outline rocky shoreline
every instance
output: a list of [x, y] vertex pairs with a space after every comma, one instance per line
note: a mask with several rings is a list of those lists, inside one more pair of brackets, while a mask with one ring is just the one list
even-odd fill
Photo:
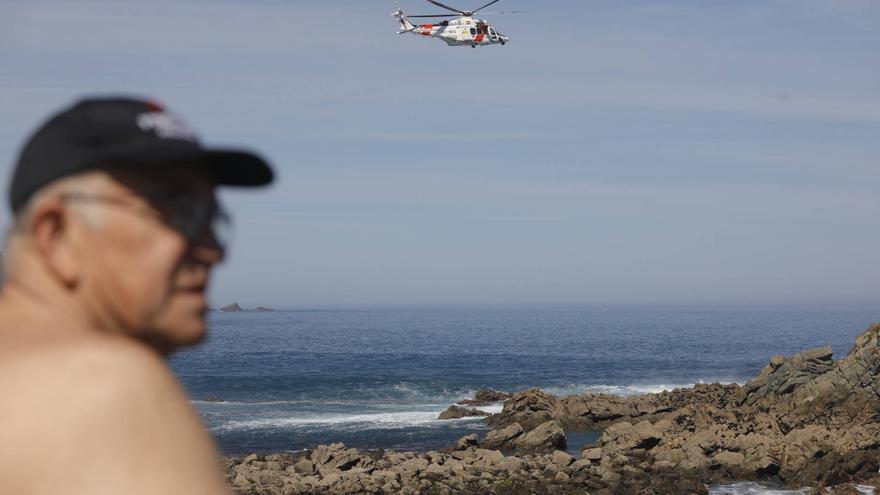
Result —
[[[484, 419], [492, 429], [486, 436], [471, 435], [461, 438], [456, 445], [439, 452], [363, 452], [334, 443], [299, 454], [250, 455], [239, 459], [224, 459], [226, 477], [237, 494], [371, 493], [432, 494], [470, 493], [521, 494], [706, 494], [708, 485], [744, 481], [772, 481], [792, 488], [813, 487], [813, 493], [860, 494], [857, 484], [880, 488], [880, 325], [873, 325], [861, 334], [846, 357], [834, 361], [830, 347], [807, 350], [789, 358], [775, 355], [759, 375], [744, 385], [703, 384], [690, 388], [632, 397], [592, 394], [558, 397], [534, 388], [509, 395], [483, 395], [505, 400], [502, 412]], [[566, 431], [604, 429], [601, 440], [583, 447], [579, 460], [566, 453]], [[486, 404], [477, 397], [447, 411], [446, 418], [467, 416], [470, 407]]]

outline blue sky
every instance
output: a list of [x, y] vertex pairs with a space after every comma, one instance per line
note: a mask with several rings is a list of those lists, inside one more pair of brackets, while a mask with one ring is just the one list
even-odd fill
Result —
[[[880, 61], [880, 3], [872, 0], [611, 1], [551, 1], [503, 0], [496, 8], [530, 12], [491, 18], [494, 26], [514, 39], [509, 45], [472, 49], [396, 33], [392, 1], [14, 1], [4, 0], [0, 20], [0, 176], [4, 188], [21, 141], [41, 118], [80, 95], [113, 92], [155, 96], [192, 122], [208, 143], [245, 145], [261, 151], [275, 163], [281, 180], [265, 193], [230, 191], [223, 196], [236, 218], [236, 240], [228, 263], [219, 270], [211, 293], [215, 304], [271, 305], [288, 308], [364, 305], [492, 305], [717, 304], [877, 302], [880, 235]], [[414, 13], [437, 11], [422, 0], [400, 0], [403, 8]]]

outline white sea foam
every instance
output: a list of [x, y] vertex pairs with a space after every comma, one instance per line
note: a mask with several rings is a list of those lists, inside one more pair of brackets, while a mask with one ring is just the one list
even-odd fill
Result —
[[806, 488], [798, 490], [786, 490], [773, 488], [763, 484], [751, 482], [743, 482], [726, 485], [714, 485], [709, 487], [709, 495], [806, 495], [810, 493], [810, 489]]
[[498, 404], [493, 404], [485, 406], [477, 406], [472, 408], [475, 409], [492, 414], [497, 414], [503, 411], [503, 403], [496, 403]]
[[[669, 391], [680, 388], [691, 388], [697, 383], [720, 383], [724, 384], [737, 383], [733, 381], [718, 380], [706, 381], [701, 380], [694, 383], [648, 383], [621, 385], [595, 384], [574, 384], [539, 387], [544, 391], [559, 396], [595, 393], [623, 396], [641, 395]], [[357, 399], [317, 400], [313, 397], [308, 399], [290, 400], [220, 401], [190, 400], [193, 405], [208, 407], [223, 407], [242, 406], [246, 407], [263, 406], [277, 406], [310, 404], [319, 405], [347, 405], [370, 404], [369, 400]], [[453, 400], [457, 397], [473, 397], [475, 391], [461, 393], [444, 390], [442, 394], [433, 393], [426, 394], [406, 384], [396, 384], [389, 387], [392, 391], [409, 397], [402, 402], [411, 403], [415, 400], [424, 404], [438, 404]], [[494, 405], [476, 408], [493, 414], [502, 411], [499, 403]], [[395, 401], [391, 398], [385, 398], [386, 401]]]
[[268, 406], [301, 405], [319, 405], [342, 406], [362, 405], [369, 402], [354, 400], [334, 400], [320, 401], [313, 399], [304, 399], [300, 400], [284, 400], [262, 401], [216, 401], [190, 400], [191, 404], [196, 405], [233, 406]]
[[256, 406], [279, 405], [314, 403], [314, 400], [290, 401], [228, 401], [222, 400], [216, 401], [194, 400], [189, 401], [195, 405], [208, 405], [231, 406]]
[[368, 429], [391, 429], [415, 427], [426, 427], [461, 422], [475, 421], [481, 418], [464, 418], [453, 420], [437, 420], [440, 411], [414, 411], [410, 412], [396, 412], [365, 414], [334, 415], [303, 417], [276, 417], [229, 421], [212, 429], [218, 431], [256, 430], [260, 429], [287, 428], [310, 426], [339, 427], [354, 427]]
[[547, 387], [543, 389], [549, 393], [560, 396], [571, 395], [579, 395], [587, 393], [615, 395], [620, 396], [630, 396], [664, 392], [682, 388], [690, 388], [697, 384], [710, 383], [719, 383], [726, 384], [737, 383], [732, 381], [722, 381], [714, 380], [710, 382], [700, 380], [695, 383], [683, 384], [666, 383], [648, 384], [615, 385], [599, 384], [575, 384], [560, 386], [555, 386]]

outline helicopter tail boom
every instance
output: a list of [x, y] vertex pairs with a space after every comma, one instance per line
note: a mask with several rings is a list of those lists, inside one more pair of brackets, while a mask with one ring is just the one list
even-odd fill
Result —
[[391, 14], [391, 15], [399, 21], [401, 29], [397, 34], [403, 34], [407, 32], [411, 32], [415, 31], [418, 27], [411, 22], [404, 14], [403, 10], [399, 9]]

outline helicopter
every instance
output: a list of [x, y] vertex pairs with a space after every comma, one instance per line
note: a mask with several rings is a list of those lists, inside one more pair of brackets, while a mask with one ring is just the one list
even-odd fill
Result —
[[[437, 38], [447, 43], [448, 46], [468, 46], [474, 47], [498, 44], [503, 45], [510, 41], [510, 37], [501, 34], [492, 26], [485, 21], [475, 18], [474, 14], [496, 3], [501, 0], [495, 0], [474, 10], [462, 10], [446, 5], [435, 0], [426, 0], [431, 3], [456, 14], [414, 15], [405, 15], [404, 11], [399, 8], [390, 15], [400, 22], [401, 29], [398, 34], [410, 33], [422, 36]], [[453, 19], [427, 24], [415, 24], [409, 19], [416, 18], [442, 18], [444, 17], [453, 17]], [[509, 11], [507, 12], [486, 12], [482, 15], [517, 13], [521, 11]]]

